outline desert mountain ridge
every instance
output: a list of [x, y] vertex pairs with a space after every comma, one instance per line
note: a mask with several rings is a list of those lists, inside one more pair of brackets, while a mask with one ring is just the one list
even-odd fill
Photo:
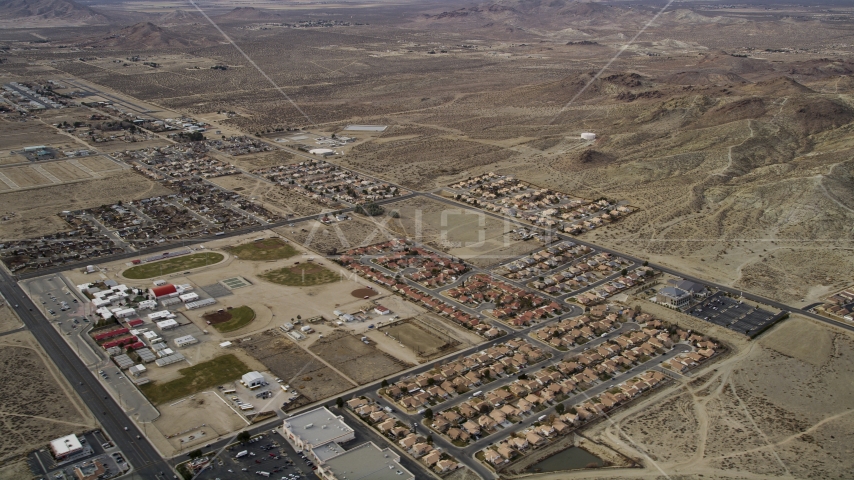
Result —
[[111, 32], [107, 35], [85, 41], [82, 45], [92, 47], [129, 48], [140, 50], [163, 48], [181, 48], [211, 45], [218, 43], [216, 39], [195, 35], [186, 35], [154, 24], [150, 22], [141, 22]]
[[24, 26], [30, 25], [34, 26], [39, 25], [49, 26], [56, 23], [60, 23], [64, 25], [92, 25], [109, 23], [108, 17], [89, 7], [78, 3], [73, 0], [4, 0], [0, 5], [0, 23], [12, 23]]

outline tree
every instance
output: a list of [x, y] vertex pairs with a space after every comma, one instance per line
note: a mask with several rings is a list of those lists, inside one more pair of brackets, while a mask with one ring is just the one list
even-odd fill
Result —
[[188, 452], [188, 457], [192, 460], [194, 460], [201, 457], [203, 453], [202, 453], [201, 449], [197, 449], [192, 451]]
[[432, 445], [434, 440], [432, 434], [431, 434], [427, 436], [426, 441], [427, 444]]
[[389, 385], [388, 381], [385, 379], [383, 379], [381, 383], [381, 387], [383, 388], [387, 388]]
[[339, 409], [343, 408], [344, 404], [344, 401], [342, 397], [338, 397], [336, 400], [336, 404]]
[[627, 268], [626, 270], [625, 268], [621, 270], [621, 275], [625, 276], [627, 273]]
[[426, 408], [423, 414], [426, 419], [428, 420], [432, 420], [433, 416], [433, 412], [431, 408]]
[[250, 440], [251, 436], [248, 431], [243, 431], [238, 434], [236, 438], [239, 442], [244, 443]]
[[643, 264], [643, 266], [646, 266], [644, 267], [648, 266], [649, 262], [648, 261], [644, 261]]
[[560, 415], [564, 414], [565, 410], [565, 406], [563, 403], [559, 403], [555, 406], [555, 410], [558, 415]]
[[523, 373], [524, 374], [520, 374], [517, 378], [520, 380], [524, 380], [528, 378], [528, 376], [527, 375]]

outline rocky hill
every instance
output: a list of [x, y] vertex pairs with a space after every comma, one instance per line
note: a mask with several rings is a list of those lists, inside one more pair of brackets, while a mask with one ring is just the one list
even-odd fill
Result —
[[49, 26], [72, 26], [102, 24], [108, 23], [109, 19], [104, 15], [89, 7], [79, 4], [72, 0], [5, 0], [0, 3], [0, 24], [14, 24], [24, 26], [36, 26], [40, 25]]
[[141, 22], [112, 32], [106, 36], [86, 41], [81, 45], [93, 47], [142, 50], [180, 48], [203, 46], [215, 44], [216, 40], [205, 36], [181, 34], [170, 29], [158, 26], [150, 22]]

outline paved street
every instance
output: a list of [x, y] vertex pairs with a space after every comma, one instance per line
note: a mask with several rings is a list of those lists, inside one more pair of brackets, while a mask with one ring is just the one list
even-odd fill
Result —
[[40, 312], [39, 306], [32, 302], [5, 269], [0, 269], [0, 292], [16, 310], [28, 329], [36, 338], [58, 368], [85, 403], [92, 411], [106, 433], [124, 454], [134, 471], [128, 478], [150, 479], [159, 480], [171, 477], [170, 468], [153, 446], [145, 439], [135, 425], [128, 420], [124, 412], [87, 368], [68, 344], [63, 341], [60, 334]]
[[[111, 380], [106, 387], [90, 370], [98, 368], [105, 360], [80, 337], [81, 324], [68, 324], [69, 319], [85, 315], [78, 305], [60, 314], [55, 302], [48, 306], [49, 293], [56, 298], [71, 298], [74, 294], [66, 295], [64, 288], [43, 283], [60, 280], [38, 279], [70, 269], [92, 264], [93, 260], [79, 262], [14, 276], [8, 274], [4, 269], [0, 270], [0, 291], [15, 307], [27, 327], [35, 336], [79, 393], [93, 410], [106, 431], [127, 454], [127, 458], [136, 469], [141, 478], [161, 478], [160, 472], [169, 470], [154, 448], [144, 439], [137, 439], [138, 429], [128, 420], [119, 403], [138, 413], [142, 410], [143, 404], [131, 400], [130, 385], [126, 379]], [[684, 274], [668, 267], [650, 264], [655, 269], [732, 294], [741, 294], [745, 299], [786, 311], [797, 313], [834, 326], [854, 331], [854, 326], [834, 321], [820, 315], [755, 295]], [[465, 355], [515, 337], [524, 336], [533, 329], [582, 312], [577, 306], [568, 306], [571, 312], [514, 332], [505, 324], [489, 319], [491, 323], [510, 331], [509, 335], [460, 352], [454, 352], [454, 356]], [[225, 238], [318, 219], [326, 214], [322, 213], [266, 225], [195, 239], [194, 243]], [[486, 478], [493, 478], [491, 471], [472, 458], [471, 454], [491, 437], [487, 437], [460, 451], [462, 461]], [[633, 262], [632, 270], [643, 263], [643, 259], [558, 233], [557, 238], [623, 257]], [[377, 202], [382, 205], [420, 196], [459, 208], [466, 206], [429, 192], [415, 192], [402, 196]], [[133, 258], [175, 248], [173, 243], [137, 252], [129, 252], [97, 259], [98, 263]], [[444, 358], [410, 369], [399, 376], [410, 376], [429, 370]], [[346, 395], [372, 394], [379, 387], [378, 382], [351, 390]], [[23, 279], [36, 279], [26, 284], [32, 291], [36, 304], [29, 300], [15, 281]], [[490, 212], [482, 211], [486, 215], [529, 229], [533, 227]], [[609, 384], [627, 376], [620, 376], [584, 393], [595, 396], [598, 388], [607, 389]], [[543, 344], [543, 349], [555, 356], [552, 360], [567, 355]], [[648, 362], [623, 375], [630, 375], [652, 367]], [[679, 353], [681, 347], [677, 347], [655, 361], [659, 361]], [[607, 278], [572, 294], [575, 295], [608, 281]], [[481, 316], [477, 310], [458, 304], [459, 309]], [[269, 429], [272, 421], [254, 428], [258, 430]], [[528, 424], [524, 421], [510, 428], [523, 428]], [[423, 287], [407, 280], [407, 283], [424, 291]], [[62, 325], [53, 324], [48, 320], [60, 320]], [[127, 432], [122, 428], [129, 424], [133, 427]], [[449, 452], [457, 447], [443, 445]], [[58, 315], [51, 315], [47, 310], [54, 310]], [[417, 420], [416, 416], [405, 416], [411, 420]], [[446, 288], [442, 288], [430, 293], [438, 293]], [[563, 295], [559, 300], [565, 300], [569, 295]], [[440, 444], [445, 441], [434, 436]], [[520, 285], [507, 279], [508, 283]]]

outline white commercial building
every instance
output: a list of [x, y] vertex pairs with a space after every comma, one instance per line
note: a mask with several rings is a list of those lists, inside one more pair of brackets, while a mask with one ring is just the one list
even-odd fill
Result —
[[265, 381], [263, 375], [256, 371], [252, 371], [247, 373], [242, 376], [241, 381], [247, 388], [253, 389], [261, 386]]
[[178, 348], [198, 343], [198, 340], [194, 337], [190, 335], [179, 337], [173, 340], [176, 346]]
[[162, 310], [160, 311], [154, 312], [148, 315], [148, 319], [153, 322], [169, 319], [175, 318], [174, 314], [167, 310]]
[[[313, 448], [318, 448], [331, 443], [344, 443], [355, 439], [354, 430], [343, 421], [341, 416], [336, 416], [325, 407], [322, 407], [284, 419], [283, 424], [283, 434], [294, 446], [296, 450], [301, 451], [305, 450], [311, 452]], [[312, 457], [316, 457], [312, 452]]]
[[156, 300], [145, 300], [138, 303], [138, 309], [143, 310], [152, 310], [157, 307], [157, 303]]
[[177, 328], [179, 325], [176, 320], [171, 319], [162, 321], [156, 323], [157, 327], [161, 330], [166, 330], [174, 328]]
[[60, 460], [74, 454], [82, 452], [83, 448], [81, 443], [76, 435], [72, 434], [67, 436], [61, 437], [51, 441], [50, 446], [53, 455], [55, 459]]
[[179, 298], [182, 302], [186, 303], [194, 301], [199, 299], [199, 295], [197, 293], [191, 292], [192, 293], [188, 293], [180, 295], [179, 294]]
[[197, 300], [186, 303], [185, 305], [188, 310], [200, 308], [217, 303], [216, 299], [212, 298], [207, 298], [205, 299]]
[[127, 308], [123, 309], [117, 309], [113, 311], [114, 314], [116, 318], [124, 318], [131, 317], [136, 315], [136, 311], [132, 308]]
[[368, 442], [341, 453], [318, 463], [317, 475], [325, 480], [364, 479], [379, 480], [415, 480], [415, 475], [400, 464], [400, 456], [389, 448], [381, 449], [372, 442]]

